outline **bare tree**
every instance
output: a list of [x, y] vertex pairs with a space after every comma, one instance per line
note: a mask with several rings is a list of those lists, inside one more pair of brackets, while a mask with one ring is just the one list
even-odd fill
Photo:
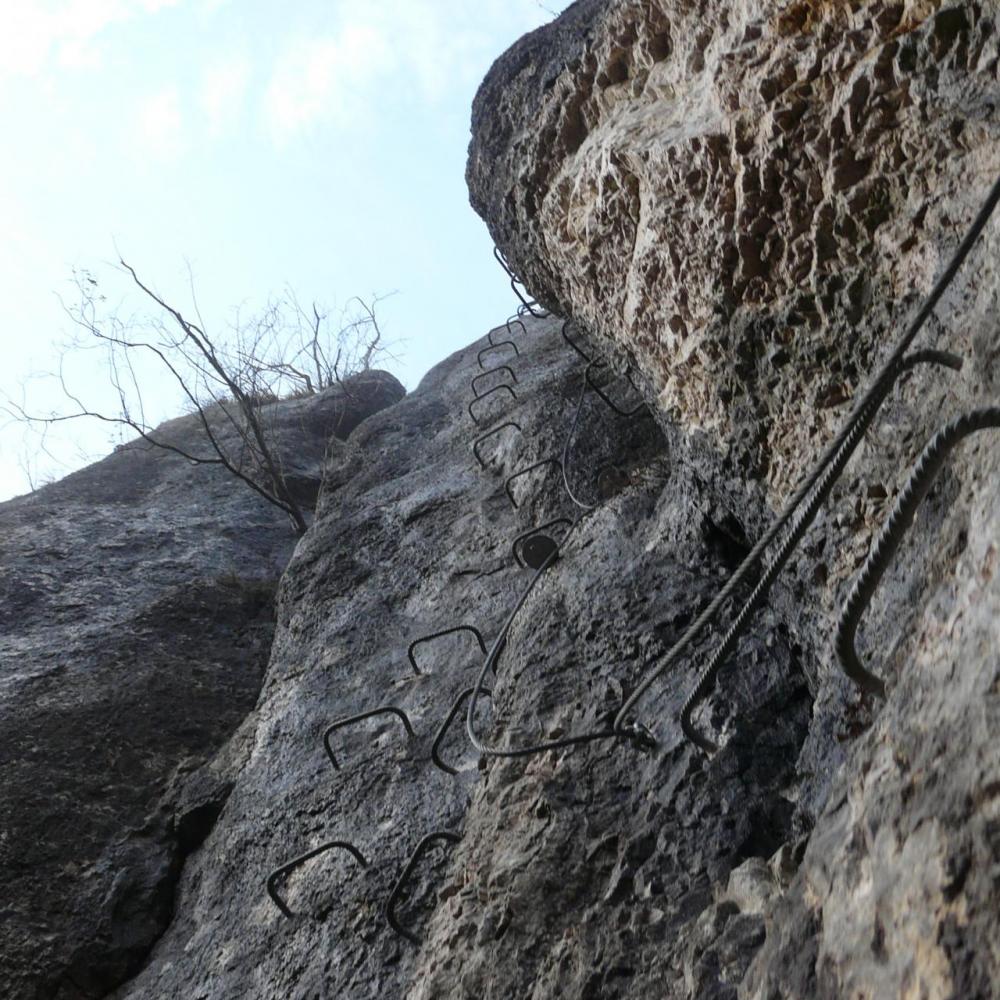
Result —
[[[86, 417], [132, 431], [151, 446], [175, 453], [195, 464], [221, 466], [240, 482], [288, 514], [298, 534], [306, 530], [306, 517], [284, 474], [272, 421], [277, 399], [314, 394], [337, 384], [343, 388], [341, 419], [352, 393], [349, 377], [368, 370], [387, 353], [375, 309], [384, 297], [350, 299], [336, 327], [328, 311], [314, 301], [306, 311], [291, 290], [248, 318], [238, 312], [228, 332], [216, 339], [208, 334], [191, 287], [196, 321], [160, 296], [125, 260], [119, 260], [120, 268], [147, 303], [156, 307], [153, 315], [141, 320], [115, 310], [105, 313], [106, 300], [94, 275], [86, 270], [73, 272], [79, 301], [64, 307], [78, 330], [70, 348], [100, 347], [105, 353], [106, 370], [116, 402], [112, 409], [91, 408], [70, 385], [64, 370], [65, 350], [56, 377], [73, 410], [42, 415], [29, 412], [25, 405], [8, 399], [4, 408], [16, 419], [45, 429], [57, 424]], [[156, 432], [145, 414], [143, 380], [149, 377], [149, 363], [179, 388], [203, 433], [203, 447], [195, 448]]]

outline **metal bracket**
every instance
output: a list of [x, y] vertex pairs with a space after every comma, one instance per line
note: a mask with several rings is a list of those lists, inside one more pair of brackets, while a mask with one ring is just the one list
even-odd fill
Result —
[[415, 651], [418, 646], [445, 636], [461, 632], [468, 632], [475, 636], [482, 652], [486, 655], [487, 649], [481, 633], [474, 627], [466, 625], [460, 625], [417, 638], [408, 646], [408, 657], [415, 673], [421, 674], [415, 658]]
[[1000, 407], [991, 407], [970, 412], [948, 423], [935, 434], [924, 448], [880, 533], [872, 545], [865, 563], [850, 591], [839, 620], [835, 640], [835, 649], [843, 670], [861, 689], [885, 698], [885, 683], [862, 665], [855, 646], [856, 636], [860, 621], [906, 532], [912, 524], [918, 507], [929, 491], [951, 452], [965, 437], [982, 430], [1000, 427]]
[[523, 321], [516, 315], [515, 315], [508, 318], [505, 323], [509, 335], [513, 337], [514, 333], [511, 328], [513, 324], [520, 326], [523, 333], [527, 336], [527, 328]]
[[592, 358], [569, 337], [567, 330], [573, 321], [568, 319], [563, 322], [561, 329], [563, 338], [566, 342], [588, 365], [594, 363], [596, 359]]
[[477, 396], [470, 402], [467, 408], [470, 416], [476, 424], [480, 424], [480, 421], [473, 411], [473, 406], [477, 403], [500, 391], [506, 391], [516, 403], [518, 399], [516, 392], [508, 384], [502, 384], [496, 386]]
[[518, 289], [518, 285], [524, 287], [524, 283], [513, 271], [503, 254], [498, 247], [494, 246], [493, 255], [510, 279], [512, 289], [522, 305], [519, 309], [519, 313], [522, 308], [537, 318], [545, 318], [552, 314], [547, 311], [536, 312], [533, 307], [537, 302], [527, 300]]
[[390, 927], [398, 934], [406, 938], [414, 944], [420, 944], [420, 938], [403, 927], [396, 916], [395, 910], [404, 892], [406, 886], [422, 856], [433, 843], [439, 840], [447, 841], [453, 844], [459, 843], [461, 839], [459, 835], [446, 831], [439, 831], [428, 834], [418, 844], [393, 888], [385, 908], [385, 918]]
[[495, 344], [491, 343], [478, 352], [477, 359], [479, 367], [485, 371], [483, 363], [483, 356], [494, 350], [507, 346], [513, 349], [515, 356], [519, 356], [519, 350], [514, 342], [510, 340], [506, 340]]
[[357, 723], [372, 717], [384, 714], [394, 715], [400, 719], [409, 737], [413, 738], [415, 734], [407, 716], [401, 709], [393, 706], [382, 706], [372, 710], [338, 720], [328, 727], [323, 734], [323, 743], [331, 763], [336, 770], [340, 769], [333, 752], [330, 741], [331, 735], [336, 731], [346, 726]]
[[516, 428], [518, 432], [524, 434], [521, 427], [516, 421], [507, 421], [485, 432], [473, 441], [472, 449], [475, 456], [480, 465], [485, 471], [487, 464], [483, 459], [479, 451], [479, 447], [481, 443], [490, 437], [497, 434], [505, 428], [510, 427]]
[[266, 881], [266, 890], [271, 899], [285, 917], [292, 919], [295, 915], [279, 895], [277, 889], [278, 883], [297, 868], [306, 862], [332, 849], [342, 849], [348, 851], [362, 867], [367, 868], [369, 864], [359, 850], [350, 843], [343, 841], [332, 841], [312, 850], [275, 869], [268, 877]]
[[[448, 774], [455, 775], [459, 773], [457, 769], [445, 763], [440, 756], [440, 748], [450, 727], [461, 710], [466, 699], [476, 690], [473, 686], [461, 692], [451, 709], [447, 717], [439, 729], [432, 745], [431, 756], [433, 763]], [[491, 698], [491, 690], [482, 687], [479, 693]]]
[[708, 754], [719, 750], [714, 741], [698, 732], [693, 722], [694, 709], [709, 695], [720, 667], [734, 649], [752, 614], [766, 597], [774, 581], [803, 537], [895, 383], [902, 374], [918, 364], [936, 364], [957, 370], [961, 368], [961, 359], [950, 353], [927, 349], [902, 355], [890, 361], [854, 410], [839, 434], [823, 453], [813, 470], [800, 486], [781, 514], [770, 526], [716, 596], [652, 672], [644, 678], [619, 711], [616, 728], [656, 676], [678, 655], [705, 623], [713, 618], [729, 595], [787, 523], [788, 529], [752, 591], [699, 675], [682, 708], [680, 718], [682, 730], [689, 739]]
[[480, 395], [477, 388], [477, 383], [493, 374], [504, 371], [510, 374], [513, 383], [517, 384], [518, 380], [515, 373], [511, 367], [507, 365], [502, 365], [480, 373], [473, 377], [471, 384], [474, 394], [478, 399]]
[[559, 517], [537, 527], [534, 527], [516, 537], [512, 542], [511, 548], [516, 561], [522, 568], [526, 568], [527, 565], [521, 556], [519, 549], [519, 544], [525, 541], [534, 535], [542, 533], [551, 528], [562, 525], [569, 526], [573, 524], [569, 518]]
[[[607, 363], [600, 361], [592, 361], [588, 366], [585, 373], [588, 386], [616, 413], [625, 417], [633, 416], [645, 407], [645, 403], [642, 399], [632, 410], [624, 410], [615, 403], [593, 379], [592, 370], [596, 367], [602, 367]], [[638, 391], [630, 375], [625, 375], [634, 391]]]
[[550, 465], [554, 465], [557, 469], [561, 469], [561, 465], [558, 460], [551, 458], [547, 458], [532, 464], [511, 474], [504, 483], [504, 488], [507, 495], [515, 509], [520, 506], [514, 497], [511, 487], [513, 481], [538, 469]]

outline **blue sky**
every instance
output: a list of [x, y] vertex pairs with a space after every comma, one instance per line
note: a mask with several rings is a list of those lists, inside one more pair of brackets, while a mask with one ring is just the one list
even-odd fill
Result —
[[[251, 308], [290, 285], [302, 300], [342, 306], [352, 295], [398, 292], [379, 308], [384, 329], [401, 361], [394, 370], [411, 389], [429, 367], [506, 318], [518, 304], [494, 261], [486, 228], [469, 207], [463, 178], [472, 96], [493, 59], [518, 38], [570, 4], [559, 0], [296, 0], [20, 0], [5, 10], [0, 46], [0, 124], [6, 147], [0, 163], [0, 391], [46, 412], [60, 406], [54, 385], [32, 375], [53, 370], [70, 325], [56, 295], [72, 296], [72, 268], [94, 269], [112, 299], [126, 290], [105, 267], [119, 251], [170, 301], [189, 306], [188, 265], [208, 327], [221, 330], [235, 307]], [[105, 428], [73, 423], [47, 441], [57, 463], [39, 453], [37, 440], [17, 426], [0, 426], [0, 499], [27, 491], [26, 469], [41, 480], [105, 453], [117, 439]], [[110, 399], [99, 368], [80, 363], [73, 372], [74, 387], [99, 407]], [[158, 419], [178, 413], [177, 399], [153, 394]]]

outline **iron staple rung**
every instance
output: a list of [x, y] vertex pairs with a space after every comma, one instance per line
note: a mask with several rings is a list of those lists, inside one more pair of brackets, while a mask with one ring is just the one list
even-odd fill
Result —
[[470, 416], [476, 424], [480, 424], [480, 420], [473, 411], [473, 407], [497, 392], [506, 391], [516, 403], [518, 399], [517, 395], [513, 388], [506, 384], [501, 384], [496, 386], [477, 396], [469, 403], [467, 409]]
[[471, 386], [475, 397], [479, 398], [480, 394], [477, 388], [477, 383], [482, 380], [499, 372], [508, 372], [514, 384], [519, 383], [515, 373], [511, 367], [507, 365], [501, 365], [479, 373], [471, 381]]
[[398, 934], [415, 944], [420, 944], [420, 937], [403, 927], [396, 915], [396, 908], [415, 869], [422, 857], [433, 843], [441, 840], [456, 844], [460, 842], [461, 837], [449, 831], [435, 831], [422, 838], [415, 849], [391, 892], [385, 908], [385, 918], [390, 927]]
[[411, 642], [408, 648], [408, 657], [415, 674], [422, 674], [415, 659], [415, 651], [418, 646], [452, 634], [463, 632], [471, 633], [476, 639], [484, 655], [487, 650], [482, 634], [475, 627], [462, 624], [419, 637]]
[[278, 893], [278, 884], [293, 871], [306, 862], [328, 851], [335, 849], [342, 849], [348, 851], [363, 868], [369, 867], [369, 863], [355, 846], [345, 841], [333, 841], [322, 845], [295, 858], [271, 872], [266, 881], [266, 889], [269, 896], [284, 916], [290, 919], [295, 915]]
[[[681, 716], [682, 729], [689, 739], [707, 753], [714, 753], [718, 748], [714, 741], [697, 732], [693, 724], [693, 712], [711, 689], [721, 665], [732, 651], [749, 621], [751, 614], [766, 597], [775, 579], [790, 557], [826, 499], [898, 377], [904, 372], [921, 363], [941, 364], [951, 368], [962, 363], [955, 356], [935, 351], [917, 351], [901, 360], [890, 373], [891, 377], [879, 383], [878, 392], [867, 394], [864, 407], [858, 413], [839, 446], [819, 467], [820, 474], [805, 493], [800, 492], [786, 508], [786, 514], [791, 515], [791, 525], [777, 552], [717, 648], [700, 674], [682, 709]], [[739, 569], [747, 565], [761, 554], [763, 547], [759, 541]], [[712, 610], [718, 600], [718, 596], [692, 627]], [[761, 541], [768, 541], [777, 533], [770, 531]], [[719, 594], [727, 593], [728, 583]]]
[[852, 587], [839, 619], [836, 634], [835, 649], [844, 673], [864, 691], [885, 697], [885, 686], [882, 680], [863, 666], [856, 650], [856, 636], [860, 621], [913, 520], [920, 503], [925, 498], [954, 448], [970, 435], [981, 431], [1000, 427], [1000, 407], [990, 407], [969, 412], [949, 422], [932, 437], [913, 466], [907, 482], [897, 498], [892, 511], [872, 545], [865, 563]]
[[339, 771], [339, 765], [336, 760], [330, 740], [332, 734], [340, 729], [379, 715], [391, 715], [400, 719], [409, 737], [413, 738], [415, 734], [407, 715], [403, 710], [395, 706], [384, 705], [380, 707], [337, 720], [324, 731], [323, 738], [323, 743], [327, 754], [333, 767]]

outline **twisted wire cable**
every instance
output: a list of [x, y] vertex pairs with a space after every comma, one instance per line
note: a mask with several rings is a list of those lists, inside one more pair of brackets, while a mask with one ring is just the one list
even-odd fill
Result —
[[915, 463], [905, 486], [898, 496], [891, 512], [870, 550], [864, 566], [855, 581], [841, 613], [836, 632], [835, 649], [843, 671], [863, 690], [885, 698], [885, 683], [863, 666], [856, 650], [856, 636], [860, 621], [908, 529], [912, 525], [917, 508], [926, 496], [953, 449], [966, 437], [982, 430], [1000, 427], [1000, 407], [994, 406], [969, 412], [949, 422], [932, 437]]
[[[485, 692], [484, 683], [487, 673], [492, 669], [496, 674], [496, 664], [507, 642], [507, 638], [514, 621], [542, 576], [558, 557], [560, 548], [556, 546], [534, 573], [507, 618], [488, 654], [474, 685], [466, 713], [466, 731], [473, 746], [480, 754], [505, 758], [523, 757], [603, 739], [614, 739], [623, 737], [638, 738], [637, 734], [630, 731], [619, 733], [612, 727], [592, 732], [540, 743], [520, 748], [500, 748], [488, 744], [476, 733], [474, 723], [476, 706], [481, 695]], [[596, 509], [596, 505], [588, 504], [575, 496], [569, 484], [567, 469], [569, 447], [578, 425], [589, 385], [585, 377], [570, 429], [564, 443], [561, 459], [563, 481], [569, 497], [580, 510], [566, 532], [561, 543], [564, 547], [586, 512]]]
[[[702, 670], [683, 707], [680, 717], [683, 731], [689, 739], [706, 752], [715, 752], [718, 748], [716, 744], [696, 730], [692, 721], [693, 712], [710, 691], [721, 666], [734, 648], [751, 615], [767, 595], [773, 582], [790, 557], [826, 499], [892, 386], [890, 381], [879, 394], [869, 401], [868, 407], [858, 418], [809, 497], [808, 502], [796, 512], [790, 528], [764, 573], [723, 638], [721, 643]], [[896, 376], [922, 362], [936, 363], [959, 368], [962, 363], [956, 356], [929, 350], [917, 352], [903, 359], [897, 370]]]
[[[866, 415], [873, 416], [869, 411], [874, 401], [881, 402], [902, 370], [905, 353], [933, 311], [982, 232], [1000, 199], [1000, 176], [991, 188], [980, 210], [947, 266], [869, 387], [852, 409], [839, 433], [823, 452], [815, 465], [785, 507], [710, 604], [697, 618], [668, 653], [643, 680], [623, 704], [614, 721], [614, 731], [627, 735], [632, 725], [629, 715], [657, 678], [686, 650], [707, 624], [711, 622], [727, 599], [751, 571], [762, 553], [791, 519], [802, 502], [837, 457], [848, 458], [861, 437], [853, 437], [854, 428]], [[845, 444], [852, 437], [854, 441], [846, 455], [840, 455]]]

